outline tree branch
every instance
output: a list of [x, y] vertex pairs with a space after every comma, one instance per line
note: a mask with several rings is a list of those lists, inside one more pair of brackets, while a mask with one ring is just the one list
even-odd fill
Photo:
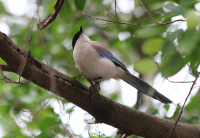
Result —
[[[122, 132], [127, 135], [135, 134], [136, 135], [148, 138], [161, 138], [174, 126], [174, 122], [155, 116], [144, 113], [130, 108], [120, 104], [116, 102], [101, 95], [101, 99], [102, 99], [107, 109], [106, 112], [98, 109], [95, 103], [91, 100], [89, 92], [87, 87], [75, 79], [67, 76], [59, 72], [39, 61], [32, 56], [28, 56], [27, 62], [23, 70], [22, 75], [19, 69], [26, 59], [28, 53], [22, 49], [3, 33], [0, 32], [0, 57], [6, 62], [8, 67], [4, 65], [2, 66], [2, 70], [14, 72], [20, 75], [21, 74], [24, 78], [41, 87], [73, 103], [89, 113], [95, 118], [97, 123], [104, 123], [112, 126], [118, 128]], [[177, 132], [181, 138], [186, 138], [193, 137], [195, 138], [200, 136], [200, 126], [195, 126], [179, 123], [178, 123], [176, 127], [176, 132], [173, 131], [170, 137], [174, 138], [177, 137], [176, 133]]]
[[[124, 22], [117, 20], [119, 21], [116, 21], [105, 19], [100, 18], [91, 16], [92, 15], [87, 14], [83, 12], [80, 13], [91, 18], [98, 20], [104, 21], [107, 22], [102, 25], [113, 24], [124, 24], [132, 26], [142, 27], [146, 28], [153, 27], [162, 26], [174, 23], [175, 22], [185, 21], [187, 20], [180, 19], [168, 22], [156, 24], [157, 25], [145, 25], [147, 26], [139, 24], [137, 23], [138, 24], [133, 24]], [[107, 12], [106, 13], [108, 16]]]
[[58, 14], [64, 2], [64, 0], [57, 0], [54, 6], [55, 12], [54, 10], [54, 14], [53, 12], [52, 14], [48, 16], [48, 18], [41, 22], [37, 25], [40, 30], [40, 31], [47, 27], [50, 23], [54, 21]]

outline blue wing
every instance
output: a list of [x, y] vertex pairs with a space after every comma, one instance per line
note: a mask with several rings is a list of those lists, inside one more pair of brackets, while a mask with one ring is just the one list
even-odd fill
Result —
[[96, 49], [95, 49], [100, 56], [105, 57], [109, 59], [117, 66], [121, 67], [123, 70], [128, 71], [126, 67], [118, 58], [113, 55], [106, 52], [102, 52]]

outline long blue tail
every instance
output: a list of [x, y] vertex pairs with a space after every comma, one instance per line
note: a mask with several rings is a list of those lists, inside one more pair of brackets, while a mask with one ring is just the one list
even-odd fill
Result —
[[147, 83], [131, 74], [132, 73], [127, 72], [126, 71], [127, 75], [126, 79], [122, 79], [126, 82], [137, 89], [139, 91], [149, 96], [154, 98], [154, 99], [158, 100], [163, 103], [168, 104], [172, 103], [172, 101], [160, 93], [152, 87]]

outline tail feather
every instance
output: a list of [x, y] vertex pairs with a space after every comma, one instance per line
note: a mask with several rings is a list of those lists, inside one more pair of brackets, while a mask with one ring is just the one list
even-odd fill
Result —
[[160, 93], [152, 87], [147, 83], [131, 74], [132, 73], [127, 72], [128, 77], [127, 75], [126, 79], [122, 79], [126, 82], [134, 87], [141, 92], [151, 97], [153, 97], [153, 98], [158, 100], [163, 103], [168, 104], [172, 103], [173, 102], [166, 97]]

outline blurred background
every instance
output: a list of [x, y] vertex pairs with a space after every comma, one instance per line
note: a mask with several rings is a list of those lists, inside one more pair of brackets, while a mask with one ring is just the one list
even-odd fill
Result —
[[[0, 31], [8, 35], [15, 43], [26, 51], [30, 50], [32, 55], [39, 60], [59, 71], [71, 77], [75, 77], [82, 83], [89, 86], [88, 82], [84, 81], [76, 66], [73, 58], [72, 39], [74, 35], [82, 24], [84, 33], [92, 40], [101, 42], [110, 48], [114, 55], [121, 59], [128, 68], [131, 73], [147, 82], [164, 95], [170, 99], [181, 108], [193, 83], [174, 83], [192, 81], [198, 76], [200, 53], [200, 35], [199, 31], [200, 11], [200, 3], [196, 0], [173, 0], [169, 1], [155, 0], [143, 0], [142, 2], [150, 14], [154, 17], [155, 21], [147, 14], [138, 0], [117, 0], [117, 7], [116, 11], [120, 20], [127, 23], [143, 25], [147, 27], [138, 27], [122, 24], [111, 24], [101, 25], [107, 23], [104, 21], [96, 20], [83, 15], [80, 11], [95, 17], [112, 20], [104, 11], [105, 10], [110, 14], [115, 16], [115, 0], [65, 0], [64, 4], [58, 16], [48, 27], [41, 31], [37, 28], [37, 24], [45, 19], [54, 12], [54, 8], [55, 0], [0, 0]], [[25, 85], [5, 83], [4, 81], [0, 81], [0, 138], [19, 137], [37, 137], [39, 138], [56, 137], [56, 134], [59, 138], [70, 137], [96, 137], [119, 138], [116, 134], [117, 129], [104, 124], [89, 125], [85, 123], [93, 118], [88, 113], [71, 103], [31, 83]], [[141, 111], [174, 121], [177, 119], [180, 109], [173, 105], [165, 105], [142, 94], [124, 82], [111, 79], [101, 84], [101, 89], [100, 93], [122, 104]], [[200, 81], [197, 80], [181, 117], [180, 122], [190, 124], [198, 125], [200, 122], [199, 116], [200, 112], [199, 87]], [[4, 75], [16, 81], [20, 77], [14, 73], [4, 72]], [[165, 25], [153, 27], [148, 27], [161, 23], [170, 22], [179, 19], [187, 20]], [[0, 59], [0, 64], [6, 64], [1, 58]], [[138, 136], [131, 135], [130, 138], [137, 138]], [[156, 61], [160, 67], [157, 66]], [[87, 133], [90, 132], [91, 136]]]

